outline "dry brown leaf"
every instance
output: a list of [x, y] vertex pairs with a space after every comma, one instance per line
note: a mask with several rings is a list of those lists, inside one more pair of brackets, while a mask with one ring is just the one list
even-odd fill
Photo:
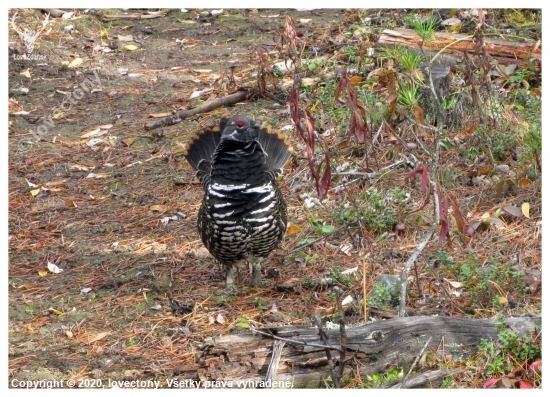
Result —
[[88, 171], [92, 168], [86, 166], [75, 164], [73, 165], [71, 165], [70, 168], [73, 171]]
[[454, 288], [461, 288], [463, 285], [463, 283], [455, 281], [451, 281], [447, 279], [443, 279], [446, 281]]
[[46, 182], [42, 185], [49, 187], [52, 187], [61, 185], [65, 184], [68, 180], [69, 179], [63, 179], [65, 180], [54, 181]]
[[302, 229], [298, 226], [294, 224], [290, 223], [289, 224], [287, 228], [286, 236], [289, 236], [297, 233], [301, 231]]
[[522, 187], [530, 185], [533, 182], [528, 178], [520, 178], [517, 185]]
[[354, 76], [349, 79], [349, 80], [351, 84], [356, 86], [360, 84], [363, 81], [361, 76]]
[[477, 169], [478, 175], [487, 175], [492, 172], [493, 168], [489, 166], [484, 166], [486, 167], [480, 167]]
[[110, 334], [110, 332], [103, 332], [89, 337], [85, 340], [83, 340], [84, 343], [88, 345], [95, 342], [100, 340], [104, 338]]

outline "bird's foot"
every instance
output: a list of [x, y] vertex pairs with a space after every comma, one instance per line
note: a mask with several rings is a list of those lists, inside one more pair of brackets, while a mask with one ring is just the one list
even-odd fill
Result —
[[261, 286], [261, 272], [262, 268], [261, 263], [261, 259], [256, 259], [252, 264], [252, 274], [251, 287], [256, 288], [262, 287]]

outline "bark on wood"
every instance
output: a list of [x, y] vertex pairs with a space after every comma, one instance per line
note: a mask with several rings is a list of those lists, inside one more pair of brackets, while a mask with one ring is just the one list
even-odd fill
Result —
[[150, 130], [161, 127], [170, 126], [178, 123], [185, 119], [197, 114], [208, 112], [217, 108], [220, 107], [237, 103], [246, 99], [253, 95], [253, 92], [247, 90], [243, 90], [227, 96], [215, 99], [215, 100], [205, 103], [195, 108], [183, 110], [173, 115], [166, 118], [160, 119], [145, 125], [145, 130]]
[[[475, 352], [481, 339], [496, 339], [498, 334], [496, 321], [445, 317], [406, 317], [360, 325], [346, 329], [347, 336], [346, 357], [354, 366], [358, 366], [362, 375], [385, 371], [387, 364], [397, 361], [402, 366], [410, 365], [419, 353], [430, 336], [433, 337], [427, 349], [435, 354], [463, 358]], [[196, 364], [180, 369], [180, 379], [192, 379], [204, 381], [233, 381], [233, 387], [237, 387], [235, 381], [239, 380], [257, 382], [264, 380], [270, 363], [274, 341], [270, 337], [238, 334], [207, 338], [197, 354]], [[289, 381], [293, 388], [310, 387], [324, 387], [324, 380], [329, 374], [327, 359], [324, 349], [318, 346], [296, 345], [287, 342], [282, 351], [277, 374], [273, 379], [279, 382]], [[262, 329], [278, 336], [306, 342], [320, 344], [319, 332], [315, 327], [297, 326], [282, 326]], [[509, 318], [504, 321], [508, 327], [521, 335], [534, 334], [540, 330], [540, 318], [530, 317]], [[339, 330], [327, 330], [329, 345], [339, 345], [340, 339]], [[349, 365], [345, 371], [353, 369]]]
[[[526, 66], [532, 63], [533, 56], [540, 63], [542, 59], [542, 47], [540, 42], [516, 42], [501, 40], [485, 37], [484, 39], [486, 52], [500, 63], [504, 65], [513, 64], [520, 66]], [[434, 32], [435, 40], [429, 43], [424, 43], [424, 49], [433, 55], [443, 49], [448, 57], [439, 57], [439, 62], [451, 66], [461, 61], [464, 51], [470, 55], [474, 54], [475, 44], [471, 36], [464, 34], [454, 34], [442, 32]], [[404, 46], [414, 49], [418, 49], [418, 45], [422, 40], [415, 31], [410, 29], [401, 29], [391, 30], [387, 29], [382, 32], [379, 38], [377, 45], [383, 47]]]

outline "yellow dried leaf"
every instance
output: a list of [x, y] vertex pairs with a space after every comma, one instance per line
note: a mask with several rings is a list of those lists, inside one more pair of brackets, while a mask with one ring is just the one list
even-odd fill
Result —
[[90, 344], [94, 342], [98, 341], [102, 339], [110, 334], [110, 332], [103, 332], [89, 337], [83, 342], [86, 344]]
[[126, 139], [121, 141], [121, 143], [125, 144], [127, 146], [131, 146], [134, 142], [136, 138], [132, 137]]
[[358, 76], [354, 76], [349, 79], [349, 80], [352, 85], [359, 85], [362, 81], [362, 77]]
[[301, 228], [295, 224], [289, 223], [287, 230], [286, 235], [289, 236], [293, 234], [295, 234], [301, 231]]
[[59, 316], [63, 315], [63, 312], [57, 310], [53, 308], [50, 308], [48, 309], [50, 313], [55, 314]]
[[484, 167], [479, 167], [477, 170], [479, 175], [487, 175], [491, 173], [493, 169], [492, 167], [488, 166]]
[[151, 211], [162, 212], [166, 210], [166, 206], [162, 205], [152, 205], [150, 208]]
[[520, 178], [518, 182], [518, 186], [522, 186], [521, 187], [530, 185], [533, 182], [528, 178]]
[[507, 305], [508, 303], [508, 301], [506, 297], [501, 297], [503, 296], [499, 297], [499, 302], [504, 305]]
[[64, 112], [59, 112], [55, 114], [51, 118], [55, 120], [60, 119], [64, 116]]
[[31, 73], [30, 75], [29, 69], [24, 70], [26, 71], [20, 72], [20, 75], [22, 75], [28, 78], [31, 78]]
[[41, 188], [39, 188], [37, 189], [31, 190], [30, 192], [33, 197], [39, 194], [41, 190]]
[[460, 24], [462, 23], [458, 23], [448, 27], [447, 30], [452, 33], [460, 33], [462, 25]]
[[39, 276], [42, 277], [46, 277], [44, 276], [48, 275], [48, 272], [44, 270], [39, 270], [41, 271], [38, 271]]
[[134, 51], [140, 47], [137, 46], [132, 44], [128, 44], [130, 45], [127, 45], [123, 47], [122, 48], [123, 51]]
[[65, 201], [65, 203], [68, 208], [73, 208], [78, 206], [73, 202], [74, 201], [69, 199]]
[[36, 285], [34, 284], [23, 284], [17, 287], [19, 289], [23, 288], [24, 289], [29, 289], [34, 287]]
[[83, 62], [84, 61], [80, 58], [76, 58], [68, 64], [68, 68], [74, 68], [80, 66]]
[[521, 209], [521, 210], [523, 214], [526, 218], [530, 218], [530, 204], [527, 202], [526, 202], [522, 204]]
[[66, 336], [69, 338], [73, 338], [73, 333], [69, 330], [66, 331]]

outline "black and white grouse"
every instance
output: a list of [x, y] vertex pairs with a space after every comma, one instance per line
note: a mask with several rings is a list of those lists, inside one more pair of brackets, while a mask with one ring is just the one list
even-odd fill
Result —
[[195, 170], [205, 192], [198, 216], [198, 230], [204, 244], [210, 253], [226, 267], [226, 289], [233, 288], [238, 266], [248, 262], [252, 265], [253, 270], [251, 286], [259, 287], [261, 283], [261, 262], [278, 244], [286, 233], [287, 217], [287, 208], [281, 192], [276, 184], [276, 177], [282, 173], [282, 168], [290, 156], [292, 150], [288, 141], [283, 134], [268, 127], [261, 126], [253, 120], [245, 116], [236, 116], [222, 119], [219, 126], [202, 131], [190, 139], [183, 154]]

